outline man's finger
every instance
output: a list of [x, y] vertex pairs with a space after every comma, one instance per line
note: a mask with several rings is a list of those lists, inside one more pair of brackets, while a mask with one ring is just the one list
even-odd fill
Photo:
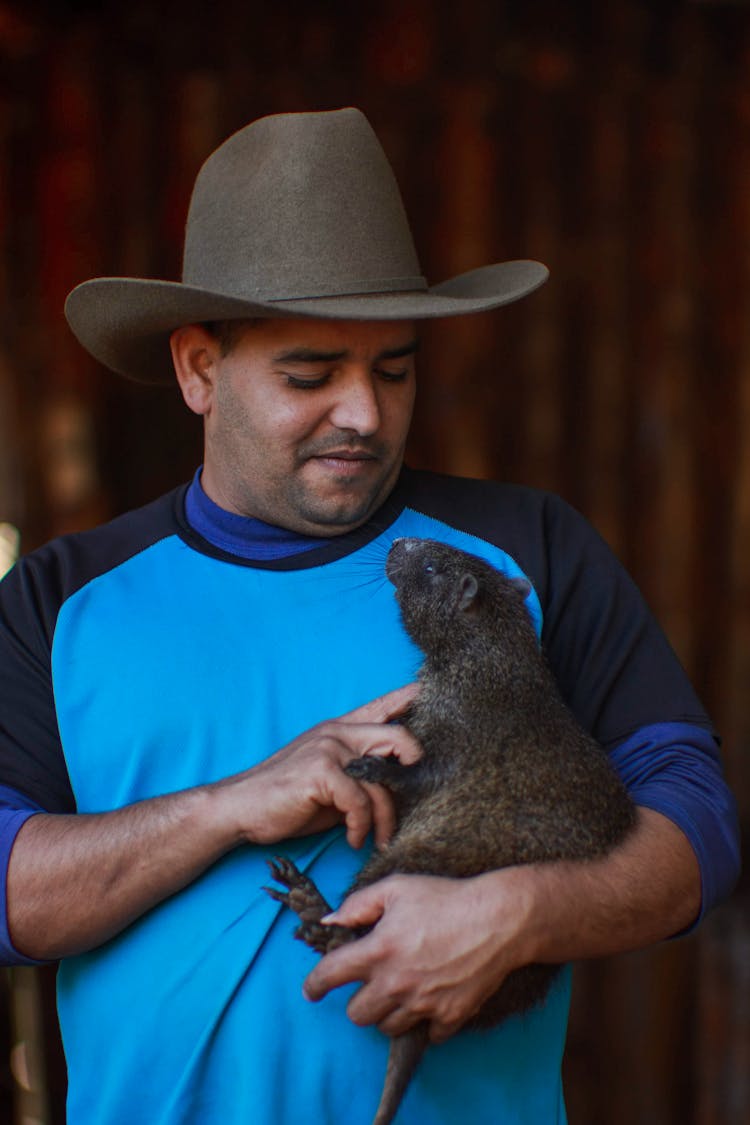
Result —
[[[392, 1011], [385, 1014], [381, 1018], [365, 1021], [369, 1023], [376, 1023], [379, 1030], [384, 1034], [390, 1037], [397, 1037], [408, 1031], [419, 1021], [420, 1017], [407, 1014], [403, 1008], [394, 1007]], [[357, 1023], [356, 1012], [352, 1014], [348, 1007], [347, 1011], [352, 1022]]]
[[[352, 1022], [360, 1026], [376, 1025], [387, 1034], [392, 1035], [400, 1034], [416, 1021], [415, 1017], [411, 1017], [411, 1025], [408, 1017], [400, 1007], [395, 997], [385, 995], [371, 984], [364, 984], [347, 1003], [347, 1014]], [[387, 1031], [386, 1027], [395, 1027], [395, 1031]]]
[[359, 848], [363, 843], [373, 825], [373, 806], [371, 797], [364, 787], [340, 771], [329, 778], [325, 803], [334, 806], [345, 820], [347, 840], [352, 847]]
[[372, 722], [351, 723], [345, 720], [336, 720], [336, 739], [341, 742], [345, 749], [355, 756], [373, 756], [384, 757], [395, 756], [404, 765], [411, 765], [422, 757], [422, 748], [412, 734], [403, 727], [396, 724], [380, 724]]
[[412, 765], [421, 758], [423, 753], [422, 747], [415, 737], [404, 727], [392, 724], [379, 727], [382, 733], [379, 741], [375, 741], [364, 751], [364, 756], [375, 756], [382, 757], [395, 756], [402, 765]]
[[315, 1001], [321, 1000], [332, 990], [346, 984], [363, 981], [371, 970], [369, 951], [369, 938], [365, 937], [354, 942], [341, 946], [322, 958], [305, 980], [303, 990], [307, 999]]
[[380, 696], [341, 716], [341, 721], [383, 723], [387, 723], [400, 716], [406, 711], [418, 694], [419, 688], [418, 683], [411, 683]]
[[375, 844], [379, 848], [384, 847], [392, 837], [396, 827], [396, 816], [392, 799], [389, 793], [380, 786], [368, 783], [361, 783], [367, 792], [371, 802], [373, 828]]
[[459, 1022], [445, 1023], [434, 1020], [430, 1023], [429, 1032], [429, 1037], [431, 1042], [436, 1043], [440, 1043], [445, 1041], [457, 1033], [464, 1026], [465, 1020]]
[[375, 925], [383, 915], [385, 908], [384, 881], [379, 881], [350, 894], [335, 911], [325, 917], [325, 923], [332, 922], [351, 927]]

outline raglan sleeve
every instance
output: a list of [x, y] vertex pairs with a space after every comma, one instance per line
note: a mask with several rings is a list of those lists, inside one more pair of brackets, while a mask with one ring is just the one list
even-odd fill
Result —
[[51, 669], [51, 649], [59, 602], [54, 572], [43, 557], [28, 556], [17, 563], [0, 584], [0, 785], [9, 787], [25, 795], [41, 808], [51, 812], [74, 812], [75, 805], [68, 777], [57, 723]]
[[607, 750], [636, 804], [661, 812], [680, 827], [691, 843], [700, 867], [703, 893], [702, 914], [729, 894], [739, 875], [740, 856], [737, 806], [723, 773], [719, 736], [662, 629], [655, 620], [638, 588], [600, 536], [582, 516], [556, 497], [548, 497], [545, 514], [545, 560], [542, 577], [544, 622], [543, 644], [564, 696], [578, 718]]
[[51, 676], [51, 641], [56, 615], [54, 591], [43, 584], [44, 567], [33, 561], [21, 560], [0, 583], [0, 963], [7, 965], [34, 963], [14, 949], [8, 929], [6, 893], [7, 870], [13, 846], [19, 831], [29, 818], [39, 812], [75, 813], [75, 804], [70, 787], [57, 725]]

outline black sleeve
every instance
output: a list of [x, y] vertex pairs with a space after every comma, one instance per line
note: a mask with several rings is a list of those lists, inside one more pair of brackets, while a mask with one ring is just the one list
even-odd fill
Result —
[[53, 639], [60, 609], [66, 600], [93, 579], [165, 537], [180, 531], [176, 514], [183, 509], [184, 485], [140, 509], [123, 515], [102, 526], [53, 540], [20, 560], [0, 584], [0, 784], [21, 792], [50, 813], [68, 813], [76, 810], [57, 723], [52, 676]]
[[509, 553], [531, 580], [540, 600], [544, 621], [541, 641], [565, 699], [583, 726], [608, 748], [646, 725], [668, 722], [686, 722], [714, 730], [671, 646], [632, 579], [588, 521], [555, 494], [513, 484], [477, 481], [407, 470], [408, 504], [490, 542]]
[[547, 558], [541, 561], [540, 592], [544, 614], [543, 644], [567, 701], [582, 723], [605, 745], [611, 745], [645, 726], [662, 722], [688, 722], [712, 730], [711, 723], [666, 636], [654, 618], [638, 588], [600, 536], [583, 517], [557, 497], [546, 494], [543, 504]]
[[44, 553], [20, 561], [0, 583], [0, 784], [16, 789], [50, 812], [75, 812], [75, 804], [68, 777], [58, 729], [51, 679], [51, 640], [59, 602], [54, 586], [45, 573]]

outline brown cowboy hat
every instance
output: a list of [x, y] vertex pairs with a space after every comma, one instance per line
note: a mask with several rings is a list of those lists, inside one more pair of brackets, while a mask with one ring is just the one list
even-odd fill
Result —
[[549, 273], [544, 265], [531, 261], [511, 261], [476, 269], [430, 288], [421, 273], [402, 200], [390, 165], [369, 123], [359, 109], [347, 108], [338, 111], [275, 115], [261, 118], [231, 136], [206, 160], [197, 177], [187, 219], [182, 282], [128, 278], [95, 278], [76, 287], [68, 296], [64, 311], [75, 336], [96, 359], [117, 372], [140, 381], [165, 382], [173, 377], [168, 337], [175, 328], [190, 323], [254, 317], [298, 317], [377, 320], [431, 318], [487, 310], [514, 301], [542, 285]]

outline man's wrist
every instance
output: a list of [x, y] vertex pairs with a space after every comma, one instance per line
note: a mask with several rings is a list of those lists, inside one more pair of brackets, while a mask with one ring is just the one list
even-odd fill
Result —
[[263, 842], [263, 811], [264, 803], [255, 783], [245, 774], [225, 778], [201, 788], [195, 792], [202, 794], [201, 813], [219, 845], [225, 852], [243, 844]]
[[209, 801], [208, 812], [214, 830], [227, 851], [243, 844], [269, 845], [294, 834], [295, 823], [287, 808], [288, 796], [283, 784], [274, 774], [273, 770], [264, 768], [263, 764], [238, 774], [227, 777], [205, 787]]
[[545, 907], [548, 889], [543, 869], [552, 865], [519, 865], [488, 872], [477, 877], [477, 882], [488, 904], [490, 924], [501, 940], [504, 958], [509, 962], [508, 971], [538, 961], [555, 959], [544, 956], [548, 928]]
[[555, 861], [510, 867], [486, 875], [495, 899], [497, 922], [504, 929], [506, 946], [514, 968], [533, 963], [555, 963], [618, 952], [632, 944], [612, 933], [612, 925], [621, 905], [607, 876], [606, 859], [590, 861]]
[[639, 809], [635, 829], [609, 854], [592, 860], [563, 860], [505, 868], [482, 876], [493, 899], [496, 924], [508, 931], [508, 910], [513, 911], [514, 921], [510, 936], [511, 951], [517, 965], [533, 962], [554, 963], [626, 952], [670, 937], [688, 927], [700, 907], [700, 876], [695, 856], [683, 833], [668, 819], [647, 809]]

